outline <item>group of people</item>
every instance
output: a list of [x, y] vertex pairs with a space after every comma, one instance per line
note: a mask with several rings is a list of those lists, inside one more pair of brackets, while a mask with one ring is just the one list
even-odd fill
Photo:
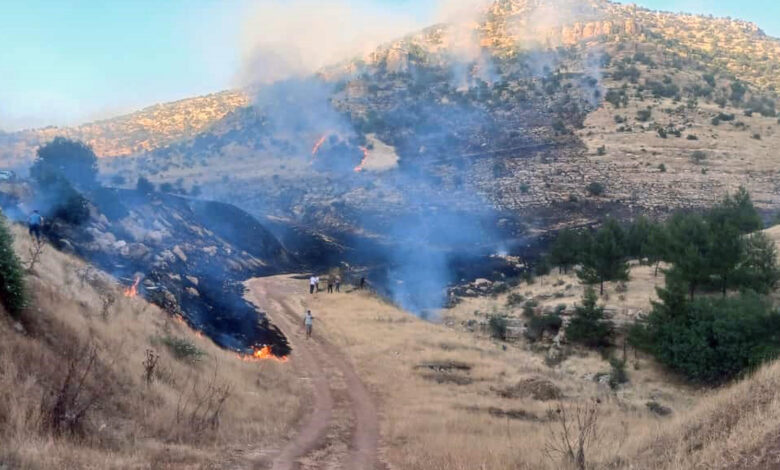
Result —
[[[329, 293], [340, 292], [341, 280], [338, 276], [329, 276], [327, 280], [327, 292]], [[319, 285], [320, 281], [319, 276], [313, 274], [309, 279], [309, 287], [310, 295], [320, 291]]]

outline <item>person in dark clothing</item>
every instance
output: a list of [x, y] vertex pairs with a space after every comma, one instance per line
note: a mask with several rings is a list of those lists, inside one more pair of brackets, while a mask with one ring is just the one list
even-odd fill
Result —
[[361, 277], [359, 287], [360, 290], [363, 290], [365, 287], [366, 280], [365, 277]]
[[40, 241], [41, 233], [41, 228], [43, 224], [43, 218], [38, 210], [34, 210], [32, 214], [28, 218], [28, 227], [30, 236], [35, 238], [36, 240]]
[[327, 281], [327, 292], [329, 293], [333, 293], [334, 289], [333, 277], [329, 277]]

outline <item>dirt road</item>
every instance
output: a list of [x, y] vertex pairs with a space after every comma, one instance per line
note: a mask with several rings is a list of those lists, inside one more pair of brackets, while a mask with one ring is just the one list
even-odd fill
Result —
[[386, 468], [378, 459], [379, 425], [376, 408], [372, 396], [351, 365], [334, 345], [321, 336], [317, 335], [316, 320], [314, 337], [308, 341], [303, 334], [301, 309], [294, 306], [300, 298], [300, 293], [291, 290], [290, 283], [281, 281], [277, 278], [263, 278], [250, 281], [248, 298], [269, 315], [270, 320], [285, 333], [293, 348], [290, 364], [301, 375], [303, 380], [310, 380], [313, 397], [313, 403], [298, 432], [286, 446], [273, 456], [272, 461], [264, 463], [262, 468], [277, 470], [312, 469], [338, 469], [367, 470]]

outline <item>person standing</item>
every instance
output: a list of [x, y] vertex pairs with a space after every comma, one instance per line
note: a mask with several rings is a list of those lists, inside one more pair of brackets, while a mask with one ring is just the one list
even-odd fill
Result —
[[315, 276], [313, 275], [312, 275], [309, 280], [309, 286], [310, 294], [314, 294], [316, 283], [317, 281]]
[[327, 292], [329, 293], [333, 293], [334, 291], [334, 286], [333, 277], [331, 276], [329, 276], [327, 280]]
[[336, 277], [335, 282], [335, 290], [336, 292], [340, 292], [340, 287], [341, 281], [340, 277]]
[[314, 318], [311, 312], [311, 310], [307, 310], [303, 321], [306, 333], [306, 337], [307, 339], [311, 338], [312, 334], [313, 322]]
[[319, 292], [319, 285], [320, 281], [319, 276], [315, 276], [315, 292]]
[[34, 210], [28, 218], [28, 227], [30, 236], [35, 238], [38, 241], [40, 241], [41, 233], [41, 228], [44, 220], [38, 210]]

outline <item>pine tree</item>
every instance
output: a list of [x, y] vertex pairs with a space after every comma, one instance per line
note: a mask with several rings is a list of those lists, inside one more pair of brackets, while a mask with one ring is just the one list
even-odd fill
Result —
[[604, 281], [628, 280], [628, 266], [626, 262], [625, 235], [619, 224], [614, 220], [610, 219], [600, 228], [590, 242], [583, 257], [582, 266], [577, 274], [585, 284], [600, 284], [600, 294], [604, 295]]
[[774, 241], [761, 231], [744, 238], [744, 255], [735, 275], [737, 285], [744, 289], [750, 289], [762, 294], [769, 294], [775, 289], [780, 281], [780, 270], [777, 259], [778, 253]]
[[601, 348], [609, 346], [614, 333], [614, 326], [612, 322], [606, 318], [604, 308], [597, 305], [597, 296], [594, 289], [590, 286], [585, 289], [582, 301], [582, 305], [576, 307], [575, 313], [566, 329], [566, 336], [569, 341], [580, 343], [589, 347]]
[[567, 273], [569, 268], [577, 263], [580, 257], [581, 243], [581, 238], [578, 233], [573, 230], [567, 229], [560, 232], [551, 247], [550, 251], [549, 260], [553, 265], [558, 267], [563, 273]]
[[0, 211], [0, 301], [11, 316], [17, 316], [25, 306], [26, 302], [25, 297], [23, 271], [20, 262], [13, 248], [13, 238], [7, 226], [5, 217]]

